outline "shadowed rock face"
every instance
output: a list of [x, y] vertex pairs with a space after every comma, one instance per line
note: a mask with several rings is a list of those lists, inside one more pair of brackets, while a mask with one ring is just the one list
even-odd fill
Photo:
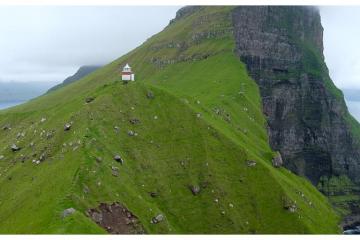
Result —
[[323, 56], [323, 31], [318, 10], [312, 7], [248, 6], [236, 7], [233, 13], [234, 34], [236, 42], [236, 53], [247, 66], [249, 73], [258, 84], [261, 92], [263, 104], [263, 110], [268, 119], [268, 128], [270, 144], [274, 150], [280, 151], [286, 167], [298, 174], [308, 177], [314, 184], [318, 184], [322, 176], [328, 176], [347, 175], [353, 182], [360, 183], [360, 154], [358, 142], [351, 129], [350, 117], [341, 93], [330, 80]]

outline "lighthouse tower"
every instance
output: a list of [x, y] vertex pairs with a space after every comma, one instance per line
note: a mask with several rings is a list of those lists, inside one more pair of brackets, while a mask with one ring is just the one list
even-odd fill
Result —
[[132, 71], [131, 68], [128, 63], [123, 67], [122, 73], [121, 71], [122, 79], [122, 80], [126, 82], [130, 81], [134, 81], [135, 79], [135, 75]]

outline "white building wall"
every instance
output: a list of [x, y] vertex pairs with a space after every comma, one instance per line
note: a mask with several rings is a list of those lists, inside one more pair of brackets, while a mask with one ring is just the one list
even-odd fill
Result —
[[124, 81], [128, 81], [132, 80], [132, 75], [134, 74], [130, 75], [122, 75], [122, 80]]

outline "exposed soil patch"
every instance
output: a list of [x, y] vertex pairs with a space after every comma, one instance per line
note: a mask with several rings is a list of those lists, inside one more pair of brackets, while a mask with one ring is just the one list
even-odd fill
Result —
[[108, 232], [112, 234], [144, 234], [145, 232], [138, 218], [134, 215], [127, 209], [119, 203], [116, 202], [111, 204], [101, 203], [97, 209], [90, 209], [86, 211], [89, 217]]

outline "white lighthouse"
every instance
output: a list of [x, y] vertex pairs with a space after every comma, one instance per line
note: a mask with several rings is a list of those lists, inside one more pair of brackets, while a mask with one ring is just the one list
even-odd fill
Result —
[[130, 81], [134, 81], [135, 79], [135, 75], [132, 71], [131, 68], [128, 63], [123, 67], [122, 73], [121, 71], [122, 79], [122, 80], [126, 82]]

